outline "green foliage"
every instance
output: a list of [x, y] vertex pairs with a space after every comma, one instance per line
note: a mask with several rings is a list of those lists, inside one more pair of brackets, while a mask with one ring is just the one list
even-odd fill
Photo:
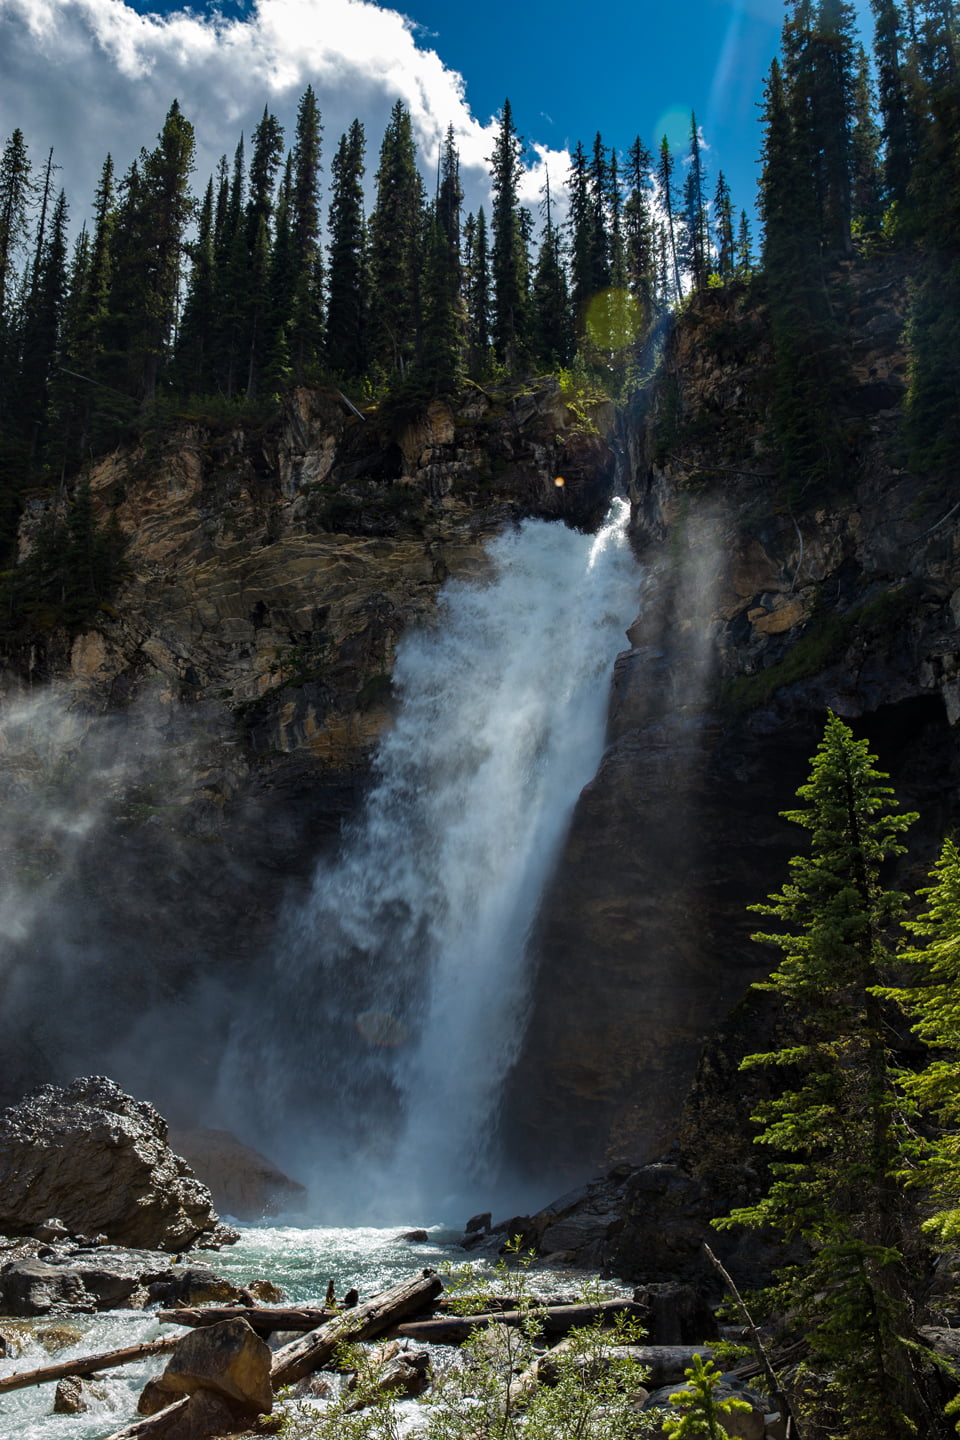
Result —
[[[643, 1332], [629, 1319], [609, 1330], [594, 1325], [572, 1332], [564, 1346], [549, 1356], [550, 1369], [539, 1384], [518, 1384], [518, 1378], [537, 1361], [542, 1308], [531, 1283], [532, 1256], [521, 1254], [517, 1241], [491, 1274], [469, 1264], [449, 1273], [455, 1311], [474, 1314], [491, 1308], [505, 1291], [515, 1298], [522, 1317], [520, 1325], [497, 1325], [475, 1330], [461, 1348], [435, 1360], [431, 1387], [422, 1398], [422, 1418], [409, 1429], [409, 1416], [402, 1422], [396, 1399], [379, 1389], [375, 1352], [358, 1346], [342, 1353], [337, 1361], [357, 1377], [351, 1388], [320, 1410], [286, 1401], [280, 1405], [280, 1433], [289, 1440], [400, 1440], [401, 1434], [428, 1440], [564, 1440], [629, 1440], [656, 1433], [657, 1417], [636, 1414], [636, 1393], [645, 1375], [636, 1361], [616, 1354], [618, 1347], [639, 1343]], [[599, 1285], [592, 1286], [586, 1299], [601, 1299]]]
[[921, 1111], [933, 1117], [941, 1128], [935, 1136], [924, 1141], [912, 1161], [910, 1181], [923, 1187], [936, 1208], [925, 1227], [952, 1245], [960, 1238], [960, 1071], [956, 1057], [960, 1047], [960, 851], [955, 840], [946, 839], [930, 877], [931, 884], [917, 893], [926, 899], [926, 910], [904, 924], [916, 943], [899, 957], [914, 969], [913, 983], [880, 992], [898, 1003], [913, 1023], [914, 1032], [933, 1054], [920, 1072], [902, 1072], [898, 1078], [905, 1092]]
[[715, 1393], [723, 1378], [711, 1359], [704, 1362], [700, 1354], [694, 1354], [692, 1367], [684, 1371], [689, 1386], [670, 1395], [670, 1404], [684, 1407], [685, 1412], [681, 1417], [666, 1416], [663, 1423], [663, 1433], [667, 1440], [685, 1440], [685, 1437], [704, 1436], [711, 1440], [727, 1440], [728, 1432], [722, 1422], [723, 1418], [752, 1410], [751, 1404], [734, 1396], [718, 1399]]
[[780, 1049], [746, 1056], [743, 1067], [770, 1067], [779, 1074], [779, 1091], [753, 1117], [762, 1128], [755, 1141], [772, 1149], [771, 1184], [759, 1202], [734, 1210], [720, 1225], [772, 1226], [786, 1237], [803, 1239], [812, 1252], [805, 1269], [781, 1275], [775, 1301], [796, 1314], [810, 1343], [810, 1366], [827, 1378], [825, 1395], [843, 1421], [845, 1440], [912, 1436], [925, 1406], [915, 1371], [902, 1257], [910, 1232], [910, 1211], [894, 1175], [902, 1146], [902, 1108], [887, 1048], [887, 1028], [878, 988], [890, 959], [886, 936], [904, 909], [905, 896], [882, 885], [881, 872], [888, 860], [904, 852], [902, 836], [917, 816], [901, 812], [867, 745], [831, 714], [808, 781], [797, 792], [803, 806], [783, 814], [810, 833], [810, 850], [794, 857], [783, 890], [751, 908], [778, 921], [780, 929], [752, 937], [781, 951], [779, 967], [755, 988], [776, 992], [795, 1037]]

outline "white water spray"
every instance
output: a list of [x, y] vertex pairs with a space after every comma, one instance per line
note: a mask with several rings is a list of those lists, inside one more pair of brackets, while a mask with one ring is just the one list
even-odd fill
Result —
[[[626, 541], [627, 504], [617, 500], [599, 534], [588, 537], [557, 524], [529, 521], [490, 544], [488, 578], [444, 587], [435, 625], [406, 637], [393, 672], [400, 710], [379, 751], [374, 788], [336, 863], [319, 868], [308, 902], [288, 923], [275, 965], [275, 1020], [262, 1010], [239, 1026], [224, 1072], [224, 1093], [239, 1094], [252, 1057], [262, 1080], [259, 1138], [278, 1152], [278, 1132], [286, 1131], [285, 1158], [298, 1174], [311, 1167], [320, 1205], [327, 1211], [334, 1194], [356, 1214], [441, 1214], [491, 1194], [495, 1165], [493, 1142], [499, 1090], [522, 1037], [529, 980], [525, 958], [530, 927], [578, 794], [594, 774], [602, 752], [611, 666], [637, 605], [638, 571]], [[282, 1036], [265, 1034], [275, 1022]]]

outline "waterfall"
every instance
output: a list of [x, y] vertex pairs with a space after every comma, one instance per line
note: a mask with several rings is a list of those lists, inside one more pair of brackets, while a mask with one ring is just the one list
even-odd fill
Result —
[[[594, 774], [602, 752], [611, 666], [637, 604], [638, 570], [626, 540], [627, 504], [618, 499], [597, 535], [584, 535], [555, 523], [529, 520], [489, 544], [487, 572], [480, 581], [450, 581], [441, 592], [435, 623], [405, 636], [395, 665], [396, 720], [380, 745], [372, 789], [335, 862], [320, 864], [309, 897], [280, 927], [271, 982], [238, 1019], [221, 1074], [226, 1117], [309, 1179], [325, 1219], [336, 1196], [352, 1217], [460, 1214], [473, 1197], [489, 1199], [495, 1178], [495, 1123], [499, 1089], [522, 1037], [529, 981], [525, 955], [530, 929], [579, 792]], [[259, 1080], [256, 1098], [229, 1114], [232, 1096], [248, 1096], [251, 1065]]]

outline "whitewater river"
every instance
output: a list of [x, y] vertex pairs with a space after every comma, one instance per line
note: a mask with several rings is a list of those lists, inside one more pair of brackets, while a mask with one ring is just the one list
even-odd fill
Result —
[[[460, 1236], [441, 1226], [431, 1227], [428, 1243], [412, 1244], [397, 1238], [402, 1229], [416, 1227], [348, 1228], [242, 1227], [240, 1242], [217, 1253], [202, 1252], [195, 1258], [238, 1285], [260, 1278], [280, 1283], [290, 1301], [322, 1305], [330, 1279], [340, 1297], [353, 1285], [364, 1298], [427, 1266], [439, 1269], [471, 1259], [454, 1241]], [[84, 1416], [53, 1415], [54, 1383], [0, 1396], [0, 1440], [101, 1440], [136, 1418], [136, 1401], [147, 1379], [163, 1370], [167, 1356], [105, 1372], [104, 1398], [93, 1402]], [[76, 1331], [75, 1342], [52, 1353], [38, 1340], [24, 1336], [21, 1355], [0, 1361], [0, 1376], [185, 1332], [169, 1325], [158, 1325], [151, 1312], [123, 1310], [92, 1316], [71, 1316], [28, 1323], [33, 1332]], [[531, 1278], [531, 1289], [545, 1295], [576, 1288], [576, 1277], [545, 1269]], [[27, 1322], [3, 1322], [2, 1331], [20, 1335], [16, 1327]], [[486, 1268], [488, 1261], [473, 1261]]]

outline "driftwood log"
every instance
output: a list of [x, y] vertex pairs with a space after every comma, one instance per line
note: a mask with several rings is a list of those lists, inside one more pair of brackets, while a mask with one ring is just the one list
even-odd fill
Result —
[[333, 1318], [337, 1311], [327, 1309], [255, 1306], [211, 1306], [157, 1311], [156, 1319], [161, 1323], [171, 1323], [193, 1328], [209, 1326], [225, 1320], [245, 1319], [258, 1334], [269, 1333], [280, 1330], [311, 1330]]
[[[519, 1325], [530, 1317], [529, 1310], [505, 1310], [457, 1317], [448, 1315], [438, 1319], [424, 1320], [398, 1324], [396, 1334], [426, 1343], [461, 1345], [475, 1329], [494, 1324]], [[564, 1335], [572, 1329], [593, 1324], [598, 1320], [612, 1323], [617, 1315], [623, 1315], [640, 1320], [646, 1312], [642, 1306], [632, 1301], [615, 1300], [592, 1305], [586, 1304], [546, 1307], [537, 1313], [541, 1333], [548, 1335]]]
[[427, 1307], [441, 1291], [442, 1283], [435, 1271], [428, 1269], [339, 1314], [317, 1328], [275, 1351], [271, 1372], [271, 1381], [275, 1390], [293, 1382], [329, 1363], [340, 1344], [368, 1339], [383, 1334], [409, 1315]]
[[139, 1345], [58, 1363], [0, 1378], [0, 1393], [26, 1388], [71, 1376], [82, 1376], [172, 1351], [183, 1337], [169, 1337]]

